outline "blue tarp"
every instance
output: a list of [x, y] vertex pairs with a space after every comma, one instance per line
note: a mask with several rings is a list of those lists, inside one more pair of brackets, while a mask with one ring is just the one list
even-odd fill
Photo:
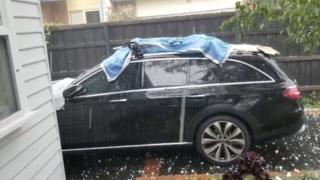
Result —
[[[151, 38], [145, 38], [147, 39], [137, 38], [133, 39], [129, 42], [134, 42], [138, 44], [141, 48], [143, 54], [154, 53], [176, 52], [179, 53], [202, 53], [206, 57], [211, 60], [215, 63], [219, 64], [223, 63], [228, 57], [232, 49], [232, 45], [225, 42], [215, 37], [209, 36], [202, 34], [197, 34], [184, 37], [173, 37]], [[104, 60], [101, 64], [101, 66], [106, 74], [108, 81], [112, 81], [116, 79], [121, 73], [129, 64], [131, 59], [132, 53], [129, 47], [121, 47], [111, 56]]]

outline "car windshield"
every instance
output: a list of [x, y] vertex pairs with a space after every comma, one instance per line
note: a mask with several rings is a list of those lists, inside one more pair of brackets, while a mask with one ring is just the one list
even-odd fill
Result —
[[83, 79], [84, 78], [96, 71], [100, 68], [100, 64], [97, 65], [89, 69], [84, 71], [76, 77], [74, 82], [73, 83], [73, 84], [77, 83]]

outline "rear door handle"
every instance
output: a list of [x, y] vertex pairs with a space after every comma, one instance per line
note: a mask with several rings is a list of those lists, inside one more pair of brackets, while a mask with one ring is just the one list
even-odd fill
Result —
[[197, 94], [195, 95], [189, 95], [186, 97], [195, 98], [199, 98], [207, 96], [204, 94]]
[[108, 101], [110, 102], [126, 102], [128, 100], [126, 99], [117, 99], [113, 100]]

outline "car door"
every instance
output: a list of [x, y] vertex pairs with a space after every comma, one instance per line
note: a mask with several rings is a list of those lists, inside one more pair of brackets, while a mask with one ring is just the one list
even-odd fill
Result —
[[120, 75], [114, 82], [108, 82], [106, 76], [102, 70], [94, 76], [81, 83], [82, 87], [87, 90], [86, 94], [74, 98], [77, 99], [86, 99], [89, 117], [88, 122], [88, 127], [89, 131], [92, 131], [92, 141], [95, 147], [125, 145], [139, 143], [142, 136], [143, 136], [141, 124], [139, 120], [141, 113], [142, 106], [135, 95], [135, 91], [140, 87], [141, 77], [141, 63], [131, 63]]
[[183, 59], [176, 60], [168, 59], [162, 59], [160, 60], [150, 60], [144, 62], [142, 80], [142, 87], [144, 91], [145, 100], [144, 101], [144, 108], [145, 108], [143, 120], [146, 128], [144, 130], [148, 138], [145, 143], [169, 143], [181, 141], [181, 134], [183, 130], [182, 118], [184, 118], [182, 112], [183, 107], [182, 104], [182, 97], [184, 93], [184, 89], [187, 82], [187, 73], [188, 61]]
[[87, 99], [71, 99], [65, 101], [64, 109], [57, 111], [57, 116], [62, 147], [64, 149], [68, 149], [84, 147], [88, 147], [92, 146], [92, 131], [89, 130], [88, 127], [89, 112], [87, 106]]

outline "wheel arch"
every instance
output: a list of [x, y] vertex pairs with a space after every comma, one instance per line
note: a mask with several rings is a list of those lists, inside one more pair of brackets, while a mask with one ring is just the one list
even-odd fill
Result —
[[256, 133], [257, 127], [255, 120], [255, 118], [248, 112], [244, 110], [238, 109], [235, 106], [231, 105], [214, 105], [206, 108], [195, 116], [192, 120], [192, 124], [191, 126], [190, 133], [186, 133], [192, 135], [186, 138], [194, 143], [194, 139], [197, 131], [201, 123], [208, 119], [209, 118], [220, 115], [225, 115], [233, 117], [239, 119], [247, 128], [249, 132], [252, 136], [251, 137], [252, 142], [254, 142]]

